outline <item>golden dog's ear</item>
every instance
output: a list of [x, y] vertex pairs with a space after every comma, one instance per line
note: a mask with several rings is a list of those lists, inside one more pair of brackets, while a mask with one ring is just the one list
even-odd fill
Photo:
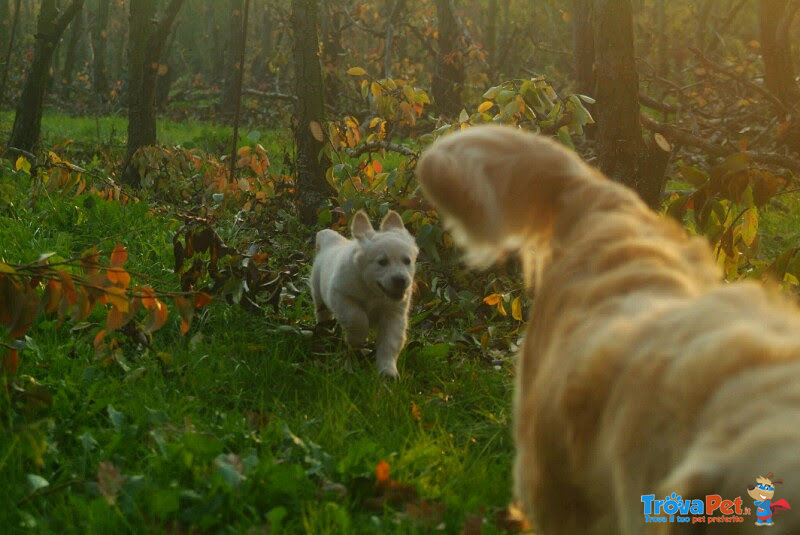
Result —
[[400, 215], [396, 212], [390, 209], [383, 219], [380, 226], [381, 231], [396, 229], [401, 230], [405, 228], [403, 221]]
[[369, 238], [375, 233], [367, 215], [363, 210], [359, 210], [355, 215], [351, 223], [351, 233], [354, 238], [360, 240]]

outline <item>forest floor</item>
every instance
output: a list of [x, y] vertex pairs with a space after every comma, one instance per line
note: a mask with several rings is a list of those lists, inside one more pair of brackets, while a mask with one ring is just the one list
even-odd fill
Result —
[[[452, 346], [411, 327], [408, 346], [399, 360], [400, 381], [379, 378], [372, 358], [347, 350], [336, 332], [311, 335], [314, 314], [305, 284], [306, 269], [294, 283], [300, 294], [281, 313], [293, 326], [217, 301], [204, 308], [184, 337], [175, 314], [153, 337], [151, 348], [125, 346], [123, 359], [98, 361], [92, 340], [104, 317], [97, 311], [84, 322], [59, 324], [54, 317], [41, 315], [27, 335], [15, 386], [1, 393], [0, 416], [9, 432], [0, 435], [0, 524], [4, 533], [328, 533], [503, 532], [511, 490], [512, 444], [510, 434], [512, 365], [479, 359], [462, 346]], [[4, 166], [0, 183], [0, 260], [16, 263], [32, 262], [47, 251], [71, 259], [93, 245], [106, 252], [121, 242], [128, 248], [128, 270], [163, 290], [179, 289], [174, 267], [172, 238], [180, 223], [170, 216], [154, 212], [146, 202], [124, 204], [98, 199], [89, 194], [29, 196], [30, 180]], [[85, 146], [118, 145], [124, 136], [124, 120], [71, 118], [58, 115], [44, 118], [44, 146], [81, 152], [76, 139]], [[228, 130], [210, 125], [159, 123], [162, 142], [210, 148], [224, 146]], [[311, 259], [309, 235], [284, 234], [287, 245]], [[283, 150], [279, 136], [274, 136], [267, 152]], [[10, 128], [8, 115], [1, 116], [3, 130]]]

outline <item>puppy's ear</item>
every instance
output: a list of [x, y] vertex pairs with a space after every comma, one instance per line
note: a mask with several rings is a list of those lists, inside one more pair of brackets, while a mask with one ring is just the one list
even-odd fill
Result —
[[375, 233], [367, 215], [363, 210], [359, 210], [355, 215], [351, 223], [351, 233], [353, 237], [360, 240], [370, 237]]
[[380, 226], [380, 230], [383, 231], [395, 229], [401, 230], [405, 228], [401, 216], [396, 212], [390, 209], [383, 219]]

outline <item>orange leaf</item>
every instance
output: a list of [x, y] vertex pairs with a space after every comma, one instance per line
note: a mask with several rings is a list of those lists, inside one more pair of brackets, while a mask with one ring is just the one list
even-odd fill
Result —
[[155, 298], [155, 305], [148, 317], [144, 330], [148, 333], [152, 333], [161, 328], [166, 321], [168, 313], [166, 305], [159, 300]]
[[189, 300], [183, 297], [175, 297], [174, 301], [181, 320], [181, 324], [180, 326], [182, 336], [187, 333], [190, 327], [194, 311], [192, 304]]
[[124, 265], [127, 260], [127, 255], [126, 248], [121, 244], [117, 244], [111, 254], [110, 258], [110, 262], [112, 266], [117, 267]]
[[381, 162], [377, 160], [373, 160], [372, 163], [372, 168], [374, 169], [375, 173], [380, 173], [382, 170], [382, 166]]
[[502, 297], [500, 294], [494, 293], [485, 297], [483, 300], [484, 303], [490, 306], [494, 306], [501, 302], [502, 301]]
[[376, 479], [378, 483], [382, 483], [384, 484], [390, 482], [390, 467], [388, 462], [382, 459], [376, 466]]
[[213, 301], [213, 298], [205, 293], [201, 292], [195, 295], [194, 306], [196, 308], [201, 308], [207, 304]]
[[123, 325], [125, 316], [116, 306], [112, 306], [109, 310], [107, 314], [106, 321], [106, 328], [111, 331], [118, 329]]
[[412, 417], [414, 421], [420, 421], [422, 417], [422, 415], [420, 407], [413, 401], [411, 403], [411, 411]]
[[65, 271], [57, 271], [56, 274], [59, 278], [61, 280], [64, 296], [66, 300], [69, 305], [73, 305], [77, 302], [78, 296], [77, 291], [71, 278], [69, 274]]
[[157, 301], [156, 295], [154, 291], [151, 287], [147, 286], [139, 289], [142, 296], [141, 298], [142, 304], [146, 309], [151, 310], [155, 309]]
[[107, 270], [106, 274], [109, 281], [115, 284], [119, 285], [123, 288], [127, 288], [130, 282], [130, 276], [123, 268], [119, 267], [112, 267]]
[[16, 349], [11, 349], [8, 354], [5, 355], [2, 360], [2, 371], [7, 374], [11, 375], [15, 374], [19, 367], [20, 362], [18, 350]]
[[93, 345], [96, 350], [104, 338], [106, 336], [107, 332], [106, 330], [100, 330], [96, 335], [94, 339], [93, 344]]
[[48, 282], [46, 294], [46, 300], [45, 313], [53, 313], [58, 307], [63, 295], [62, 286], [58, 281], [50, 280]]
[[121, 313], [127, 313], [129, 309], [129, 302], [125, 291], [123, 288], [115, 287], [109, 287], [105, 289], [107, 301], [115, 307], [118, 308]]

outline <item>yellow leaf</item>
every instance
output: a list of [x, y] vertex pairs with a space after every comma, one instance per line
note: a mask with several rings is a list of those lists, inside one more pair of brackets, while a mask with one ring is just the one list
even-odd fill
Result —
[[519, 297], [516, 297], [512, 303], [512, 317], [516, 320], [521, 321], [523, 320], [522, 313], [522, 307], [521, 302]]
[[310, 121], [309, 127], [313, 137], [318, 141], [321, 142], [324, 140], [324, 137], [322, 129], [320, 125], [317, 121]]
[[497, 308], [498, 312], [503, 316], [507, 316], [507, 313], [503, 305], [502, 300], [499, 303], [498, 301]]
[[372, 94], [375, 98], [377, 98], [381, 96], [383, 92], [381, 87], [378, 83], [373, 81], [370, 86], [370, 90]]
[[571, 16], [569, 12], [567, 11], [563, 11], [562, 14], [562, 18], [563, 22], [568, 23], [570, 20]]
[[484, 102], [480, 104], [477, 110], [481, 113], [485, 112], [491, 108], [491, 107], [495, 104], [489, 101], [484, 101]]
[[494, 293], [485, 297], [483, 300], [484, 303], [490, 306], [494, 306], [501, 302], [502, 301], [502, 297], [500, 294]]
[[359, 67], [350, 67], [352, 68], [348, 69], [347, 74], [353, 76], [362, 76], [366, 74], [366, 72], [363, 68]]
[[15, 163], [15, 168], [17, 171], [22, 170], [25, 174], [30, 174], [31, 164], [24, 156], [20, 156]]
[[749, 209], [745, 212], [741, 230], [741, 238], [748, 247], [752, 245], [757, 234], [758, 224], [758, 213], [755, 207]]
[[48, 151], [48, 155], [50, 159], [53, 164], [57, 164], [61, 163], [61, 159], [60, 158], [57, 154], [52, 151]]

